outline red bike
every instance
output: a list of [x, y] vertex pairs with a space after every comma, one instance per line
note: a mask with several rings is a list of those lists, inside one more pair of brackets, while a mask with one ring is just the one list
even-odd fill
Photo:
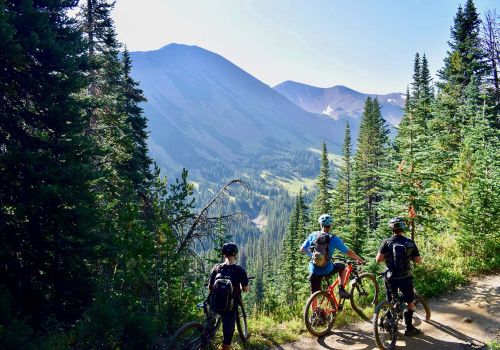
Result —
[[[340, 274], [336, 280], [324, 290], [318, 291], [312, 294], [306, 303], [304, 311], [304, 319], [307, 330], [312, 334], [319, 337], [328, 333], [333, 327], [337, 314], [342, 311], [345, 299], [341, 298], [338, 294], [338, 286], [340, 282]], [[352, 309], [362, 318], [367, 321], [370, 321], [370, 315], [378, 300], [379, 287], [375, 275], [370, 273], [359, 273], [359, 265], [356, 261], [337, 256], [334, 260], [339, 260], [346, 263], [347, 274], [344, 283], [346, 287], [349, 280], [351, 287], [350, 292], [351, 296], [350, 301]]]

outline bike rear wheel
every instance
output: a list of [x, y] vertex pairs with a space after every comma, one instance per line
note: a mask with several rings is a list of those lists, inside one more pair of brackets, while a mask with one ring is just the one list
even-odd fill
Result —
[[374, 308], [378, 301], [379, 287], [378, 283], [374, 274], [368, 273], [362, 273], [353, 284], [350, 292], [351, 296], [350, 301], [352, 309], [363, 319], [366, 321], [370, 321], [371, 314]]
[[175, 332], [170, 341], [168, 347], [167, 345], [167, 350], [196, 350], [207, 349], [209, 344], [206, 344], [203, 335], [204, 325], [198, 322], [188, 322], [182, 326]]
[[304, 311], [304, 320], [307, 330], [312, 334], [319, 337], [328, 333], [333, 326], [336, 317], [337, 309], [331, 296], [327, 293], [323, 291], [318, 291], [311, 295], [306, 303]]
[[236, 323], [237, 328], [240, 338], [243, 343], [247, 341], [250, 336], [247, 320], [246, 313], [242, 304], [238, 304]]
[[426, 321], [430, 320], [431, 316], [431, 312], [429, 307], [425, 299], [421, 296], [417, 294], [415, 294], [414, 309], [414, 317], [421, 320]]
[[377, 346], [381, 350], [393, 349], [396, 345], [399, 320], [396, 312], [393, 307], [388, 301], [384, 300], [376, 306], [372, 320], [374, 336]]

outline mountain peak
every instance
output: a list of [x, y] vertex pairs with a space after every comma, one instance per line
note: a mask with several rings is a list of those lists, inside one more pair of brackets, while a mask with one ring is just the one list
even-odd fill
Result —
[[363, 111], [364, 103], [367, 97], [378, 98], [382, 108], [382, 113], [385, 119], [392, 125], [398, 125], [403, 113], [404, 100], [401, 97], [401, 93], [394, 93], [385, 95], [365, 94], [342, 85], [338, 85], [327, 88], [316, 87], [305, 84], [292, 81], [286, 81], [274, 87], [275, 90], [306, 111], [313, 113], [319, 113], [330, 117], [334, 119], [345, 118], [350, 118], [355, 120], [359, 120]]

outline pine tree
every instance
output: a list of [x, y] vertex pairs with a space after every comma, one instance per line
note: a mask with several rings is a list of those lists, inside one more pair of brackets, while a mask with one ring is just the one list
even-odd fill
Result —
[[310, 213], [310, 219], [309, 230], [316, 230], [318, 226], [317, 221], [318, 217], [322, 214], [327, 213], [331, 213], [332, 203], [331, 196], [332, 196], [331, 192], [332, 190], [330, 165], [328, 157], [328, 153], [326, 143], [322, 142], [322, 147], [320, 172], [317, 178], [317, 192], [316, 196], [312, 205], [312, 209]]
[[430, 149], [431, 139], [428, 128], [428, 124], [432, 118], [431, 111], [431, 104], [433, 100], [431, 81], [427, 61], [424, 54], [421, 63], [417, 64], [419, 56], [417, 53], [415, 61], [412, 86], [413, 86], [412, 95], [408, 97], [408, 102], [405, 109], [405, 114], [399, 126], [399, 131], [395, 141], [395, 149], [387, 168], [385, 176], [386, 187], [391, 188], [386, 193], [384, 206], [386, 211], [391, 208], [392, 212], [388, 211], [389, 217], [399, 215], [408, 217], [412, 240], [414, 239], [417, 225], [428, 217], [431, 180], [435, 179], [430, 161], [432, 150]]
[[[16, 335], [15, 329], [24, 325], [39, 332], [45, 327], [63, 328], [71, 327], [94, 298], [93, 273], [99, 239], [95, 232], [96, 216], [94, 195], [90, 191], [89, 184], [94, 178], [95, 174], [89, 158], [94, 150], [90, 139], [84, 135], [86, 119], [78, 95], [87, 83], [85, 75], [86, 57], [79, 31], [75, 30], [75, 21], [66, 14], [73, 4], [68, 1], [0, 1], [0, 64], [2, 71], [0, 78], [0, 93], [2, 100], [0, 107], [0, 199], [0, 267], [2, 278], [0, 290], [2, 300], [11, 300], [10, 305], [3, 303], [0, 311], [2, 315], [13, 315], [11, 320], [2, 319], [2, 329]], [[10, 338], [10, 346], [17, 348], [29, 347], [30, 331], [26, 328], [23, 336]]]
[[339, 168], [338, 173], [338, 179], [334, 198], [333, 211], [337, 229], [342, 231], [349, 232], [349, 226], [351, 225], [352, 199], [352, 153], [351, 136], [349, 122], [346, 122], [344, 141], [342, 151], [342, 164]]
[[148, 182], [152, 179], [151, 168], [151, 160], [148, 155], [148, 148], [146, 143], [147, 137], [147, 120], [143, 115], [143, 111], [139, 104], [145, 102], [142, 90], [137, 86], [139, 85], [131, 76], [132, 63], [129, 52], [125, 49], [122, 59], [122, 74], [119, 99], [119, 107], [123, 108], [123, 112], [126, 116], [126, 122], [129, 141], [129, 147], [126, 151], [130, 156], [123, 165], [124, 176], [132, 182], [135, 192], [144, 196], [147, 192]]
[[377, 203], [381, 200], [380, 179], [379, 172], [385, 161], [384, 154], [388, 141], [388, 130], [380, 110], [380, 106], [377, 99], [372, 100], [369, 96], [366, 101], [359, 132], [357, 146], [358, 148], [355, 157], [356, 170], [360, 186], [365, 198], [366, 224], [370, 230], [375, 230], [378, 224]]
[[[446, 213], [450, 219], [450, 224], [465, 255], [473, 255], [475, 260], [487, 265], [492, 263], [498, 256], [498, 234], [500, 227], [500, 222], [498, 218], [499, 204], [500, 172], [498, 168], [499, 160], [498, 154], [499, 136], [498, 129], [490, 127], [487, 114], [495, 109], [486, 105], [486, 96], [481, 96], [476, 83], [472, 80], [465, 92], [467, 99], [463, 109], [470, 117], [471, 121], [464, 130], [464, 142], [460, 152], [458, 161], [455, 165], [449, 186], [451, 194], [445, 200], [448, 205]], [[483, 106], [480, 110], [477, 106], [482, 98]], [[470, 245], [474, 245], [474, 253], [471, 254]]]

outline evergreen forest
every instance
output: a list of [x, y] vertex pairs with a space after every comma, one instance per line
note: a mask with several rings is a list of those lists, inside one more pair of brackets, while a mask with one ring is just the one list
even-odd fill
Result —
[[[202, 317], [195, 305], [207, 298], [207, 276], [213, 265], [221, 260], [221, 244], [232, 240], [240, 245], [239, 263], [255, 278], [244, 301], [251, 316], [252, 339], [246, 348], [260, 349], [294, 339], [303, 329], [301, 313], [309, 291], [307, 258], [297, 250], [308, 235], [318, 229], [317, 217], [325, 212], [334, 215], [333, 232], [368, 262], [365, 270], [380, 271], [373, 261], [381, 241], [391, 234], [387, 224], [390, 217], [404, 216], [408, 227], [407, 235], [416, 241], [425, 263], [414, 270], [417, 290], [431, 298], [466, 282], [471, 276], [500, 269], [500, 91], [498, 75], [500, 62], [500, 19], [494, 11], [479, 14], [472, 0], [459, 7], [451, 25], [448, 52], [435, 82], [424, 51], [414, 54], [413, 77], [409, 77], [404, 115], [395, 136], [391, 135], [377, 99], [366, 99], [359, 133], [354, 137], [347, 122], [341, 155], [330, 155], [325, 144], [318, 140], [321, 153], [315, 157], [282, 149], [280, 159], [259, 159], [280, 175], [280, 165], [297, 164], [296, 174], [317, 176], [314, 186], [298, 186], [296, 192], [270, 185], [257, 173], [234, 178], [220, 176], [223, 163], [204, 170], [205, 183], [190, 183], [188, 169], [168, 180], [148, 152], [147, 116], [143, 112], [144, 97], [138, 82], [131, 77], [132, 61], [126, 47], [118, 41], [111, 14], [114, 0], [0, 0], [0, 349], [158, 349], [182, 323]], [[354, 313], [347, 312], [339, 322], [347, 323], [357, 319]]]

